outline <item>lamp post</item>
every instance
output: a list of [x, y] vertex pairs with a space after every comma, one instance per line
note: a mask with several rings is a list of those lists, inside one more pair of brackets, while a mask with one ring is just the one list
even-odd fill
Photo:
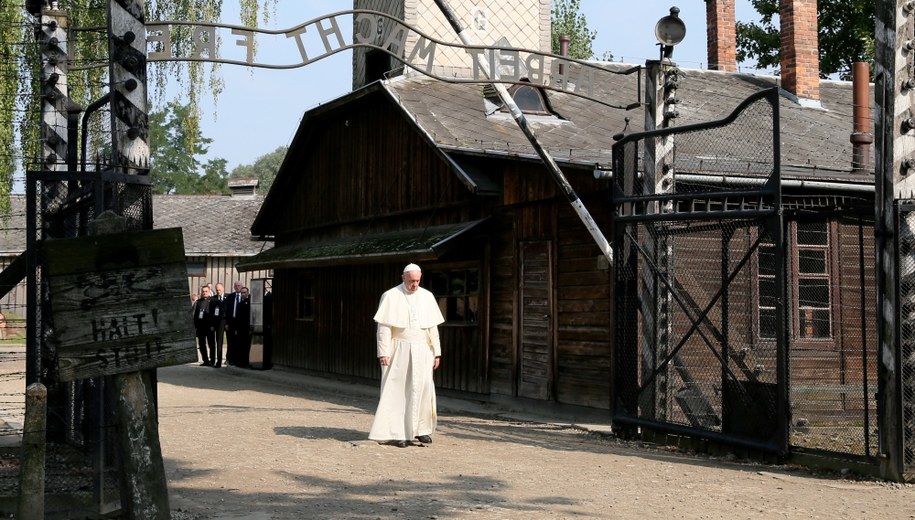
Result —
[[[666, 232], [667, 224], [661, 220], [649, 225], [642, 237], [643, 249], [654, 258], [650, 259], [657, 269], [642, 269], [642, 284], [644, 295], [640, 302], [643, 319], [642, 348], [644, 377], [650, 377], [652, 372], [657, 371], [653, 386], [642, 402], [643, 409], [653, 420], [666, 421], [670, 405], [669, 384], [669, 369], [658, 364], [669, 358], [672, 338], [672, 316], [673, 300], [671, 292], [664, 282], [673, 270], [674, 257], [672, 244]], [[646, 104], [644, 127], [645, 131], [668, 127], [671, 121], [679, 115], [673, 108], [677, 101], [675, 95], [679, 80], [679, 71], [671, 60], [674, 46], [682, 41], [687, 29], [678, 15], [680, 10], [672, 6], [669, 15], [662, 18], [656, 24], [655, 33], [661, 47], [659, 61], [646, 61]], [[646, 196], [673, 192], [674, 173], [672, 161], [673, 155], [673, 138], [665, 136], [647, 138], [644, 142], [644, 189]], [[652, 202], [647, 212], [660, 214], [672, 211], [672, 202]]]

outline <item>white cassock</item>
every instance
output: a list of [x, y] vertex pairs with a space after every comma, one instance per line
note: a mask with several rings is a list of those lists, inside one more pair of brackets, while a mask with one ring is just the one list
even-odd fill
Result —
[[433, 368], [434, 359], [442, 354], [437, 326], [445, 321], [432, 293], [420, 287], [411, 295], [402, 284], [384, 292], [374, 319], [377, 323], [377, 357], [390, 357], [390, 364], [382, 367], [381, 388], [379, 402], [368, 438], [377, 441], [411, 440], [417, 436], [430, 435], [434, 432], [437, 420]]

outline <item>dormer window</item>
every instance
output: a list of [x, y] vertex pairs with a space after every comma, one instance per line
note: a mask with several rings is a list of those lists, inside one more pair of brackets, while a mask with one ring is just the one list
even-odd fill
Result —
[[[521, 78], [521, 83], [508, 86], [507, 91], [523, 114], [534, 116], [544, 116], [549, 119], [554, 118], [561, 121], [561, 117], [553, 111], [548, 98], [545, 95], [543, 89], [529, 82], [528, 78]], [[493, 85], [485, 85], [483, 89], [484, 99], [487, 106], [486, 111], [487, 115], [508, 114], [509, 110], [504, 106]]]
[[[531, 85], [516, 84], [509, 88], [508, 91], [515, 103], [522, 112], [526, 114], [551, 115], [547, 102], [541, 90]], [[503, 106], [503, 112], [507, 110]]]

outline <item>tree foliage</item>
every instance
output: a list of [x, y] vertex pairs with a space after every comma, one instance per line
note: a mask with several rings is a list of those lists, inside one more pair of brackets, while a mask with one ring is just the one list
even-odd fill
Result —
[[181, 123], [190, 115], [191, 109], [190, 105], [181, 105], [175, 102], [169, 102], [162, 111], [153, 112], [149, 116], [150, 142], [150, 167], [156, 193], [167, 194], [228, 194], [226, 163], [225, 159], [212, 159], [203, 165], [198, 157], [205, 155], [212, 140], [201, 135], [198, 127], [189, 128]]
[[[821, 78], [836, 74], [843, 79], [850, 79], [852, 64], [857, 61], [873, 61], [874, 49], [875, 6], [873, 0], [818, 0], [819, 57]], [[750, 59], [756, 59], [758, 68], [779, 67], [780, 33], [778, 25], [779, 0], [751, 0], [753, 6], [762, 18], [758, 23], [737, 22], [737, 60], [741, 62]]]
[[[8, 196], [17, 166], [26, 169], [34, 167], [39, 155], [39, 98], [41, 75], [38, 40], [36, 36], [39, 20], [24, 8], [35, 1], [0, 0], [0, 209], [8, 204]], [[107, 94], [109, 52], [107, 36], [102, 28], [107, 27], [107, 2], [98, 0], [59, 0], [57, 8], [67, 15], [70, 29], [68, 49], [72, 56], [66, 80], [69, 98], [83, 107]], [[159, 62], [148, 66], [148, 90], [152, 107], [165, 105], [166, 83], [175, 88], [168, 94], [187, 100], [188, 112], [180, 124], [185, 126], [185, 138], [192, 139], [199, 134], [199, 102], [204, 95], [218, 96], [223, 89], [218, 65], [189, 62]], [[146, 21], [220, 21], [223, 0], [146, 0]], [[257, 26], [271, 17], [279, 0], [237, 0], [241, 9], [241, 24], [249, 26]], [[103, 143], [110, 142], [100, 117], [94, 117], [87, 141]], [[172, 37], [174, 52], [181, 52], [191, 45], [190, 31], [176, 30]], [[212, 171], [219, 171], [214, 163]]]
[[551, 11], [552, 28], [551, 39], [551, 49], [554, 54], [560, 54], [560, 43], [559, 39], [561, 35], [567, 35], [571, 38], [568, 50], [569, 57], [577, 59], [587, 60], [595, 56], [591, 46], [597, 35], [596, 31], [589, 30], [585, 16], [580, 11], [580, 0], [553, 0], [553, 5]]
[[249, 165], [240, 165], [233, 169], [229, 178], [256, 178], [259, 180], [257, 190], [260, 193], [267, 193], [270, 189], [275, 178], [280, 168], [288, 150], [287, 146], [280, 146], [274, 151], [257, 158], [253, 164]]

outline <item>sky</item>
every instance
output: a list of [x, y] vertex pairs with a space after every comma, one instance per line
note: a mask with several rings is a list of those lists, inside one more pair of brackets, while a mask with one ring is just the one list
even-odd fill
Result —
[[[224, 158], [229, 171], [241, 164], [253, 164], [257, 158], [291, 142], [304, 112], [350, 92], [352, 85], [351, 52], [345, 51], [297, 69], [275, 70], [235, 65], [221, 66], [225, 89], [216, 102], [210, 96], [203, 104], [202, 134], [213, 140], [205, 159]], [[705, 8], [705, 0], [581, 0], [581, 8], [590, 29], [597, 32], [592, 48], [597, 57], [609, 51], [616, 61], [639, 64], [658, 57], [659, 49], [654, 34], [655, 23], [675, 6], [680, 8], [680, 17], [687, 27], [686, 38], [675, 47], [673, 59], [682, 68], [707, 68]], [[352, 0], [279, 0], [275, 17], [259, 27], [267, 29], [285, 29], [316, 18], [352, 8]], [[257, 61], [287, 62], [278, 47], [271, 48], [270, 42], [259, 39]], [[737, 0], [736, 17], [742, 21], [758, 21], [758, 15], [747, 0]], [[236, 0], [225, 0], [221, 23], [240, 24]], [[240, 52], [223, 42], [224, 55]], [[350, 38], [349, 28], [343, 28], [348, 42]]]

